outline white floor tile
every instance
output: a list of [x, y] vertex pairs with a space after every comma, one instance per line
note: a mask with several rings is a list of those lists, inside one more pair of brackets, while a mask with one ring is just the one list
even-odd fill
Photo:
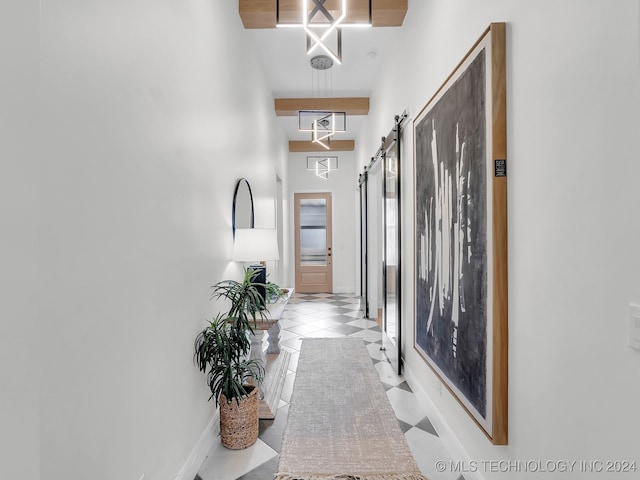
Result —
[[330, 317], [327, 318], [314, 318], [310, 320], [310, 324], [316, 326], [320, 328], [328, 328], [335, 325], [339, 325], [343, 323]]
[[386, 361], [384, 353], [380, 350], [381, 344], [372, 343], [365, 346], [369, 352], [369, 355], [374, 359], [382, 361]]
[[306, 337], [325, 338], [340, 338], [345, 336], [335, 331], [334, 331], [323, 329], [313, 332], [312, 336], [311, 334]]
[[280, 342], [294, 338], [298, 337], [300, 336], [294, 333], [293, 333], [287, 329], [282, 329], [280, 332]]
[[273, 458], [277, 456], [277, 452], [259, 439], [254, 445], [246, 449], [240, 450], [231, 450], [224, 447], [219, 441], [213, 446], [198, 473], [203, 480], [234, 480]]
[[334, 309], [335, 307], [336, 306], [329, 303], [324, 303], [326, 304], [318, 303], [320, 304], [315, 304], [313, 307], [315, 312], [329, 311]]
[[405, 390], [399, 388], [395, 388], [387, 391], [387, 396], [395, 412], [398, 419], [411, 425], [415, 425], [421, 421], [426, 415], [419, 403], [414, 394]]
[[311, 316], [315, 319], [311, 321], [313, 321], [319, 319], [324, 319], [334, 317], [336, 317], [340, 315], [342, 315], [334, 310], [323, 310], [325, 311], [320, 311], [314, 312]]
[[400, 384], [403, 380], [398, 377], [395, 372], [393, 368], [390, 363], [384, 362], [380, 362], [374, 365], [382, 381], [383, 382], [389, 385], [396, 386]]
[[291, 327], [288, 331], [297, 335], [304, 336], [308, 336], [314, 332], [320, 330], [321, 327], [316, 326], [312, 324], [302, 324]]
[[298, 351], [300, 350], [302, 339], [302, 337], [296, 336], [298, 337], [291, 338], [280, 342], [281, 347], [283, 347], [291, 349]]
[[[440, 438], [432, 435], [418, 428], [413, 428], [405, 433], [405, 437], [415, 459], [422, 473], [426, 475], [430, 480], [457, 480], [462, 473], [456, 472], [451, 457]], [[440, 468], [437, 467], [437, 462], [444, 462]], [[444, 465], [444, 471], [438, 471], [443, 469]]]
[[374, 321], [369, 319], [361, 318], [347, 323], [349, 325], [351, 325], [356, 326], [362, 328], [367, 328], [367, 329], [376, 327], [378, 323]]
[[360, 308], [360, 304], [358, 303], [349, 303], [349, 304], [341, 306], [341, 308], [343, 308], [353, 310], [359, 310]]
[[381, 340], [382, 336], [381, 332], [378, 332], [370, 330], [363, 330], [354, 333], [350, 335], [351, 337], [360, 338], [369, 342], [376, 342]]
[[361, 302], [361, 299], [358, 297], [350, 297], [352, 298], [347, 298], [343, 299], [344, 302], [352, 304], [358, 304], [358, 306]]

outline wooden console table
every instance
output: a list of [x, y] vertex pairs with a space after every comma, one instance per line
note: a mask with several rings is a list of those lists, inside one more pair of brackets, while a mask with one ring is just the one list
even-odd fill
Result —
[[[289, 351], [280, 351], [280, 329], [279, 320], [294, 290], [290, 288], [285, 296], [268, 305], [265, 318], [257, 320], [255, 332], [251, 337], [251, 349], [250, 358], [262, 360], [266, 373], [263, 383], [259, 390], [259, 419], [271, 419], [275, 418], [284, 382], [287, 374], [290, 356]], [[263, 338], [265, 330], [268, 335], [268, 344], [265, 351]]]

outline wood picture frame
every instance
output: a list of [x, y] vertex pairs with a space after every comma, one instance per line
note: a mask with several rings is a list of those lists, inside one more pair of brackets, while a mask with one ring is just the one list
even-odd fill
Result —
[[414, 260], [414, 309], [415, 316], [414, 347], [460, 404], [495, 445], [508, 444], [508, 342], [506, 94], [505, 23], [492, 23], [420, 112], [414, 120], [414, 217], [415, 237]]

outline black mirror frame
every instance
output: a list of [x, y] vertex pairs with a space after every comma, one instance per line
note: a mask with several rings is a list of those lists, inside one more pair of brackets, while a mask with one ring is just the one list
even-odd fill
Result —
[[254, 205], [252, 192], [251, 187], [247, 179], [243, 177], [239, 179], [235, 187], [233, 199], [232, 210], [232, 226], [233, 236], [235, 239], [236, 221], [236, 210], [237, 198], [240, 187], [244, 182], [247, 187], [249, 193], [249, 197], [251, 208], [250, 224], [250, 228], [254, 228]]

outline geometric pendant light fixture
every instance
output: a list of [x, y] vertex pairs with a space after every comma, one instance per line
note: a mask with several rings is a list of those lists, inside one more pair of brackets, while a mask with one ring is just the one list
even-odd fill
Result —
[[[342, 32], [339, 26], [346, 16], [347, 10], [347, 4], [346, 0], [339, 0], [340, 9], [337, 12], [337, 16], [334, 17], [324, 5], [327, 0], [312, 0], [313, 8], [309, 11], [309, 5], [307, 0], [302, 0], [302, 24], [307, 36], [307, 53], [312, 54], [318, 46], [336, 63], [341, 64], [342, 58]], [[337, 46], [335, 50], [330, 47], [328, 41], [335, 32]]]
[[300, 110], [298, 114], [299, 123], [298, 130], [302, 132], [310, 132], [312, 135], [312, 142], [317, 143], [327, 149], [330, 149], [330, 138], [337, 132], [346, 132], [346, 112], [336, 112], [307, 110]]
[[307, 156], [307, 170], [315, 171], [315, 175], [326, 180], [328, 179], [329, 173], [338, 169], [338, 156]]
[[313, 121], [312, 142], [317, 143], [326, 149], [330, 149], [330, 139], [335, 133], [335, 114], [331, 113], [319, 119]]
[[[341, 111], [298, 110], [298, 130], [302, 132], [310, 132], [312, 135], [312, 142], [317, 144], [328, 150], [330, 149], [330, 141], [332, 136], [337, 132], [346, 132], [346, 111]], [[317, 55], [311, 58], [310, 64], [313, 70], [318, 71], [324, 71], [328, 70], [333, 66], [334, 62], [332, 58], [326, 55]]]
[[[365, 0], [364, 19], [362, 0], [358, 5], [357, 9], [352, 12], [347, 11], [347, 0], [297, 0], [297, 8], [292, 6], [292, 1], [275, 0], [276, 27], [302, 27], [306, 33], [307, 53], [311, 54], [320, 49], [334, 62], [338, 64], [342, 63], [342, 28], [360, 27], [373, 27], [373, 11], [372, 0]], [[395, 20], [388, 23], [384, 20], [377, 20], [381, 26], [402, 25]], [[293, 12], [301, 22], [293, 21], [291, 16]], [[350, 21], [344, 22], [349, 13]], [[261, 5], [271, 3], [262, 0]], [[251, 28], [264, 28], [255, 26]], [[246, 19], [251, 24], [255, 23]], [[244, 0], [247, 4], [250, 0]], [[281, 2], [285, 4], [283, 8]], [[331, 4], [328, 8], [326, 4]], [[405, 13], [405, 10], [399, 9]]]
[[298, 131], [305, 132], [312, 132], [314, 122], [316, 122], [335, 132], [346, 132], [346, 112], [311, 110], [300, 110], [298, 113]]

